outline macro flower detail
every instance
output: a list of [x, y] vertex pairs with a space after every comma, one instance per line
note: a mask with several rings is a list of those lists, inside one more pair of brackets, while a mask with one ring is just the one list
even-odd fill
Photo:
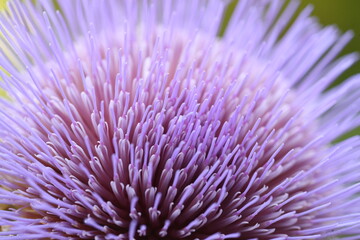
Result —
[[360, 237], [360, 142], [357, 136], [338, 142], [339, 137], [360, 125], [360, 78], [355, 76], [338, 86], [328, 89], [331, 83], [358, 58], [354, 53], [336, 60], [337, 55], [352, 37], [351, 32], [340, 35], [334, 26], [322, 28], [310, 15], [310, 6], [296, 17], [297, 1], [284, 4], [280, 1], [260, 0], [239, 2], [223, 36], [218, 36], [226, 5], [223, 1], [184, 0], [162, 1], [62, 0], [57, 2], [41, 0], [35, 2], [12, 0], [7, 11], [1, 15], [2, 48], [8, 53], [0, 55], [2, 85], [9, 97], [0, 100], [0, 204], [5, 207], [0, 211], [1, 239], [186, 239], [210, 240], [225, 239], [293, 240], [341, 238], [351, 240]]

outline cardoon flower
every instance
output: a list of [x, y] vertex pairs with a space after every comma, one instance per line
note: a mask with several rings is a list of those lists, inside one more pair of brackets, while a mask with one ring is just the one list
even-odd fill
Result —
[[295, 18], [296, 0], [284, 6], [281, 1], [259, 0], [240, 1], [223, 37], [217, 37], [226, 5], [218, 0], [131, 1], [59, 0], [55, 8], [52, 1], [15, 1], [10, 2], [8, 13], [1, 15], [2, 50], [11, 53], [1, 54], [1, 83], [10, 98], [1, 100], [0, 141], [0, 202], [4, 208], [0, 211], [1, 239], [8, 239], [234, 239], [325, 239], [340, 237], [344, 239], [359, 239], [360, 233], [360, 142], [358, 136], [339, 142], [334, 140], [359, 125], [360, 78], [354, 77], [339, 86], [329, 89], [329, 85], [356, 60], [357, 56], [352, 54], [336, 60], [336, 56], [351, 37], [351, 32], [340, 35], [334, 27], [321, 28], [310, 15], [311, 9], [307, 8]]

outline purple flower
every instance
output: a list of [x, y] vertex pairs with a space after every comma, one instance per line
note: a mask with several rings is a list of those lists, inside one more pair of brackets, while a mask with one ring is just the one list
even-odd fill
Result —
[[50, 0], [39, 1], [34, 5], [27, 1], [13, 0], [9, 6], [10, 11], [1, 16], [2, 46], [12, 53], [0, 56], [2, 84], [10, 98], [0, 100], [0, 202], [4, 207], [0, 211], [1, 239], [202, 239], [265, 239], [282, 240], [326, 239], [340, 236], [344, 239], [358, 239], [360, 235], [360, 142], [357, 136], [335, 144], [336, 139], [360, 124], [360, 78], [355, 76], [344, 83], [328, 90], [329, 85], [358, 58], [353, 54], [334, 60], [338, 53], [351, 38], [351, 32], [340, 36], [335, 27], [322, 28], [309, 15], [312, 9], [306, 8], [295, 20], [296, 0], [283, 7], [281, 1], [259, 0], [240, 1], [223, 37], [217, 36], [226, 4], [217, 0], [132, 1], [58, 0], [60, 11], [56, 11]]

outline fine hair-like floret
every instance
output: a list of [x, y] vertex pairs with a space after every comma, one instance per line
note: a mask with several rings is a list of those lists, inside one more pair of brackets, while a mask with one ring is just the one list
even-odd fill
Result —
[[232, 239], [284, 240], [325, 239], [340, 236], [344, 239], [357, 239], [360, 235], [360, 142], [357, 136], [338, 142], [338, 138], [360, 124], [360, 77], [354, 76], [338, 86], [329, 89], [330, 84], [357, 59], [356, 53], [336, 59], [337, 55], [352, 37], [350, 32], [341, 35], [334, 26], [322, 27], [310, 16], [311, 6], [296, 16], [297, 1], [283, 5], [281, 1], [259, 0], [240, 0], [223, 36], [218, 37], [226, 5], [223, 1], [181, 0], [166, 1], [86, 0], [36, 1], [13, 1], [9, 3], [8, 10], [1, 15], [1, 84], [9, 96], [0, 100], [0, 222], [0, 239], [197, 239], [201, 240]]

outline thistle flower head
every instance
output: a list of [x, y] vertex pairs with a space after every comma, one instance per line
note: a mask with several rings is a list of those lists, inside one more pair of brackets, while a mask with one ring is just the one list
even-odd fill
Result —
[[13, 0], [9, 5], [9, 11], [1, 16], [2, 43], [12, 53], [0, 56], [2, 84], [10, 99], [0, 99], [0, 174], [0, 203], [7, 207], [0, 211], [1, 239], [290, 239], [294, 240], [319, 239], [341, 236], [345, 239], [356, 239], [360, 234], [359, 137], [354, 137], [332, 145], [335, 139], [359, 125], [360, 78], [354, 77], [337, 87], [326, 90], [336, 78], [358, 58], [353, 54], [334, 60], [338, 53], [351, 37], [351, 32], [340, 36], [335, 27], [322, 28], [309, 16], [311, 8], [307, 8], [296, 18], [292, 17], [298, 5], [294, 0], [284, 7], [279, 0], [240, 1], [223, 37], [217, 36], [226, 5], [221, 1], [182, 0], [166, 1], [57, 1], [58, 7], [53, 6], [51, 1], [23, 2]]

